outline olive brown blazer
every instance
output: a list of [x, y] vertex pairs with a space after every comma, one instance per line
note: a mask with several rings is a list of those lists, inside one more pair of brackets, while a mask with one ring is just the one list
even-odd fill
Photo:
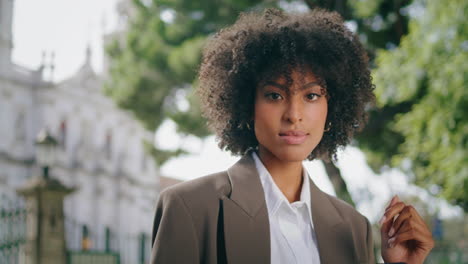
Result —
[[[174, 185], [161, 193], [158, 202], [153, 226], [151, 264], [227, 263], [232, 264], [269, 264], [271, 256], [269, 219], [262, 185], [253, 160], [250, 154], [247, 154], [228, 170]], [[311, 206], [312, 216], [321, 263], [375, 263], [371, 229], [369, 221], [348, 204], [323, 192], [310, 179]]]

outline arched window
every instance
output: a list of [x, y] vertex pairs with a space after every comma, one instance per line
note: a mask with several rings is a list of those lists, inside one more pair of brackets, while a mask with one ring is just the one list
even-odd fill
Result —
[[109, 131], [106, 133], [105, 142], [105, 154], [107, 159], [111, 159], [112, 155], [112, 135], [111, 131]]
[[62, 120], [60, 124], [59, 131], [59, 142], [60, 146], [62, 149], [66, 149], [67, 130], [67, 127], [66, 120]]
[[19, 110], [15, 120], [15, 137], [17, 141], [22, 141], [26, 140], [26, 132], [27, 134], [26, 127], [26, 120], [24, 110], [20, 109], [22, 110]]

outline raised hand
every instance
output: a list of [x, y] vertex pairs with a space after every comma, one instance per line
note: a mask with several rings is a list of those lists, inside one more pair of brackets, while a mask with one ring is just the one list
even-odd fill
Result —
[[422, 264], [429, 253], [435, 245], [431, 232], [424, 221], [412, 205], [407, 205], [400, 200], [398, 196], [394, 196], [380, 221], [381, 229], [381, 234], [382, 256], [386, 263], [399, 262], [405, 262], [409, 264]]

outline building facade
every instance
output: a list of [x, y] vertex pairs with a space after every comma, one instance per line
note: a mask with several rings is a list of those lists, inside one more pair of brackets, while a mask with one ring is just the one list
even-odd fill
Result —
[[44, 78], [44, 74], [53, 70], [53, 65], [42, 64], [38, 69], [27, 69], [11, 61], [12, 44], [12, 28], [13, 0], [0, 0], [0, 202], [0, 206], [5, 206], [17, 199], [15, 190], [32, 177], [39, 175], [40, 171], [36, 163], [34, 141], [40, 130], [47, 129], [59, 142], [58, 159], [51, 167], [51, 175], [69, 187], [78, 187], [76, 191], [65, 199], [65, 214], [67, 247], [72, 250], [110, 250], [119, 252], [122, 263], [135, 263], [146, 262], [149, 257], [150, 243], [150, 236], [156, 200], [159, 192], [159, 170], [153, 160], [145, 151], [145, 142], [152, 143], [154, 139], [153, 133], [145, 129], [130, 113], [120, 109], [102, 91], [104, 77], [97, 75], [91, 67], [91, 51], [87, 49], [83, 65], [73, 76], [59, 83], [49, 81]]

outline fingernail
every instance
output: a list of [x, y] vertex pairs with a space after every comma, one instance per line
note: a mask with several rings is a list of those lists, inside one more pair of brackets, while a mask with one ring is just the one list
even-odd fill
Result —
[[393, 248], [394, 246], [395, 236], [394, 238], [390, 238], [388, 241], [388, 244], [390, 248]]
[[393, 236], [395, 231], [393, 227], [392, 227], [389, 232], [388, 235], [390, 237], [392, 237]]
[[386, 216], [384, 215], [379, 222], [379, 225], [381, 225], [385, 222], [386, 218]]

